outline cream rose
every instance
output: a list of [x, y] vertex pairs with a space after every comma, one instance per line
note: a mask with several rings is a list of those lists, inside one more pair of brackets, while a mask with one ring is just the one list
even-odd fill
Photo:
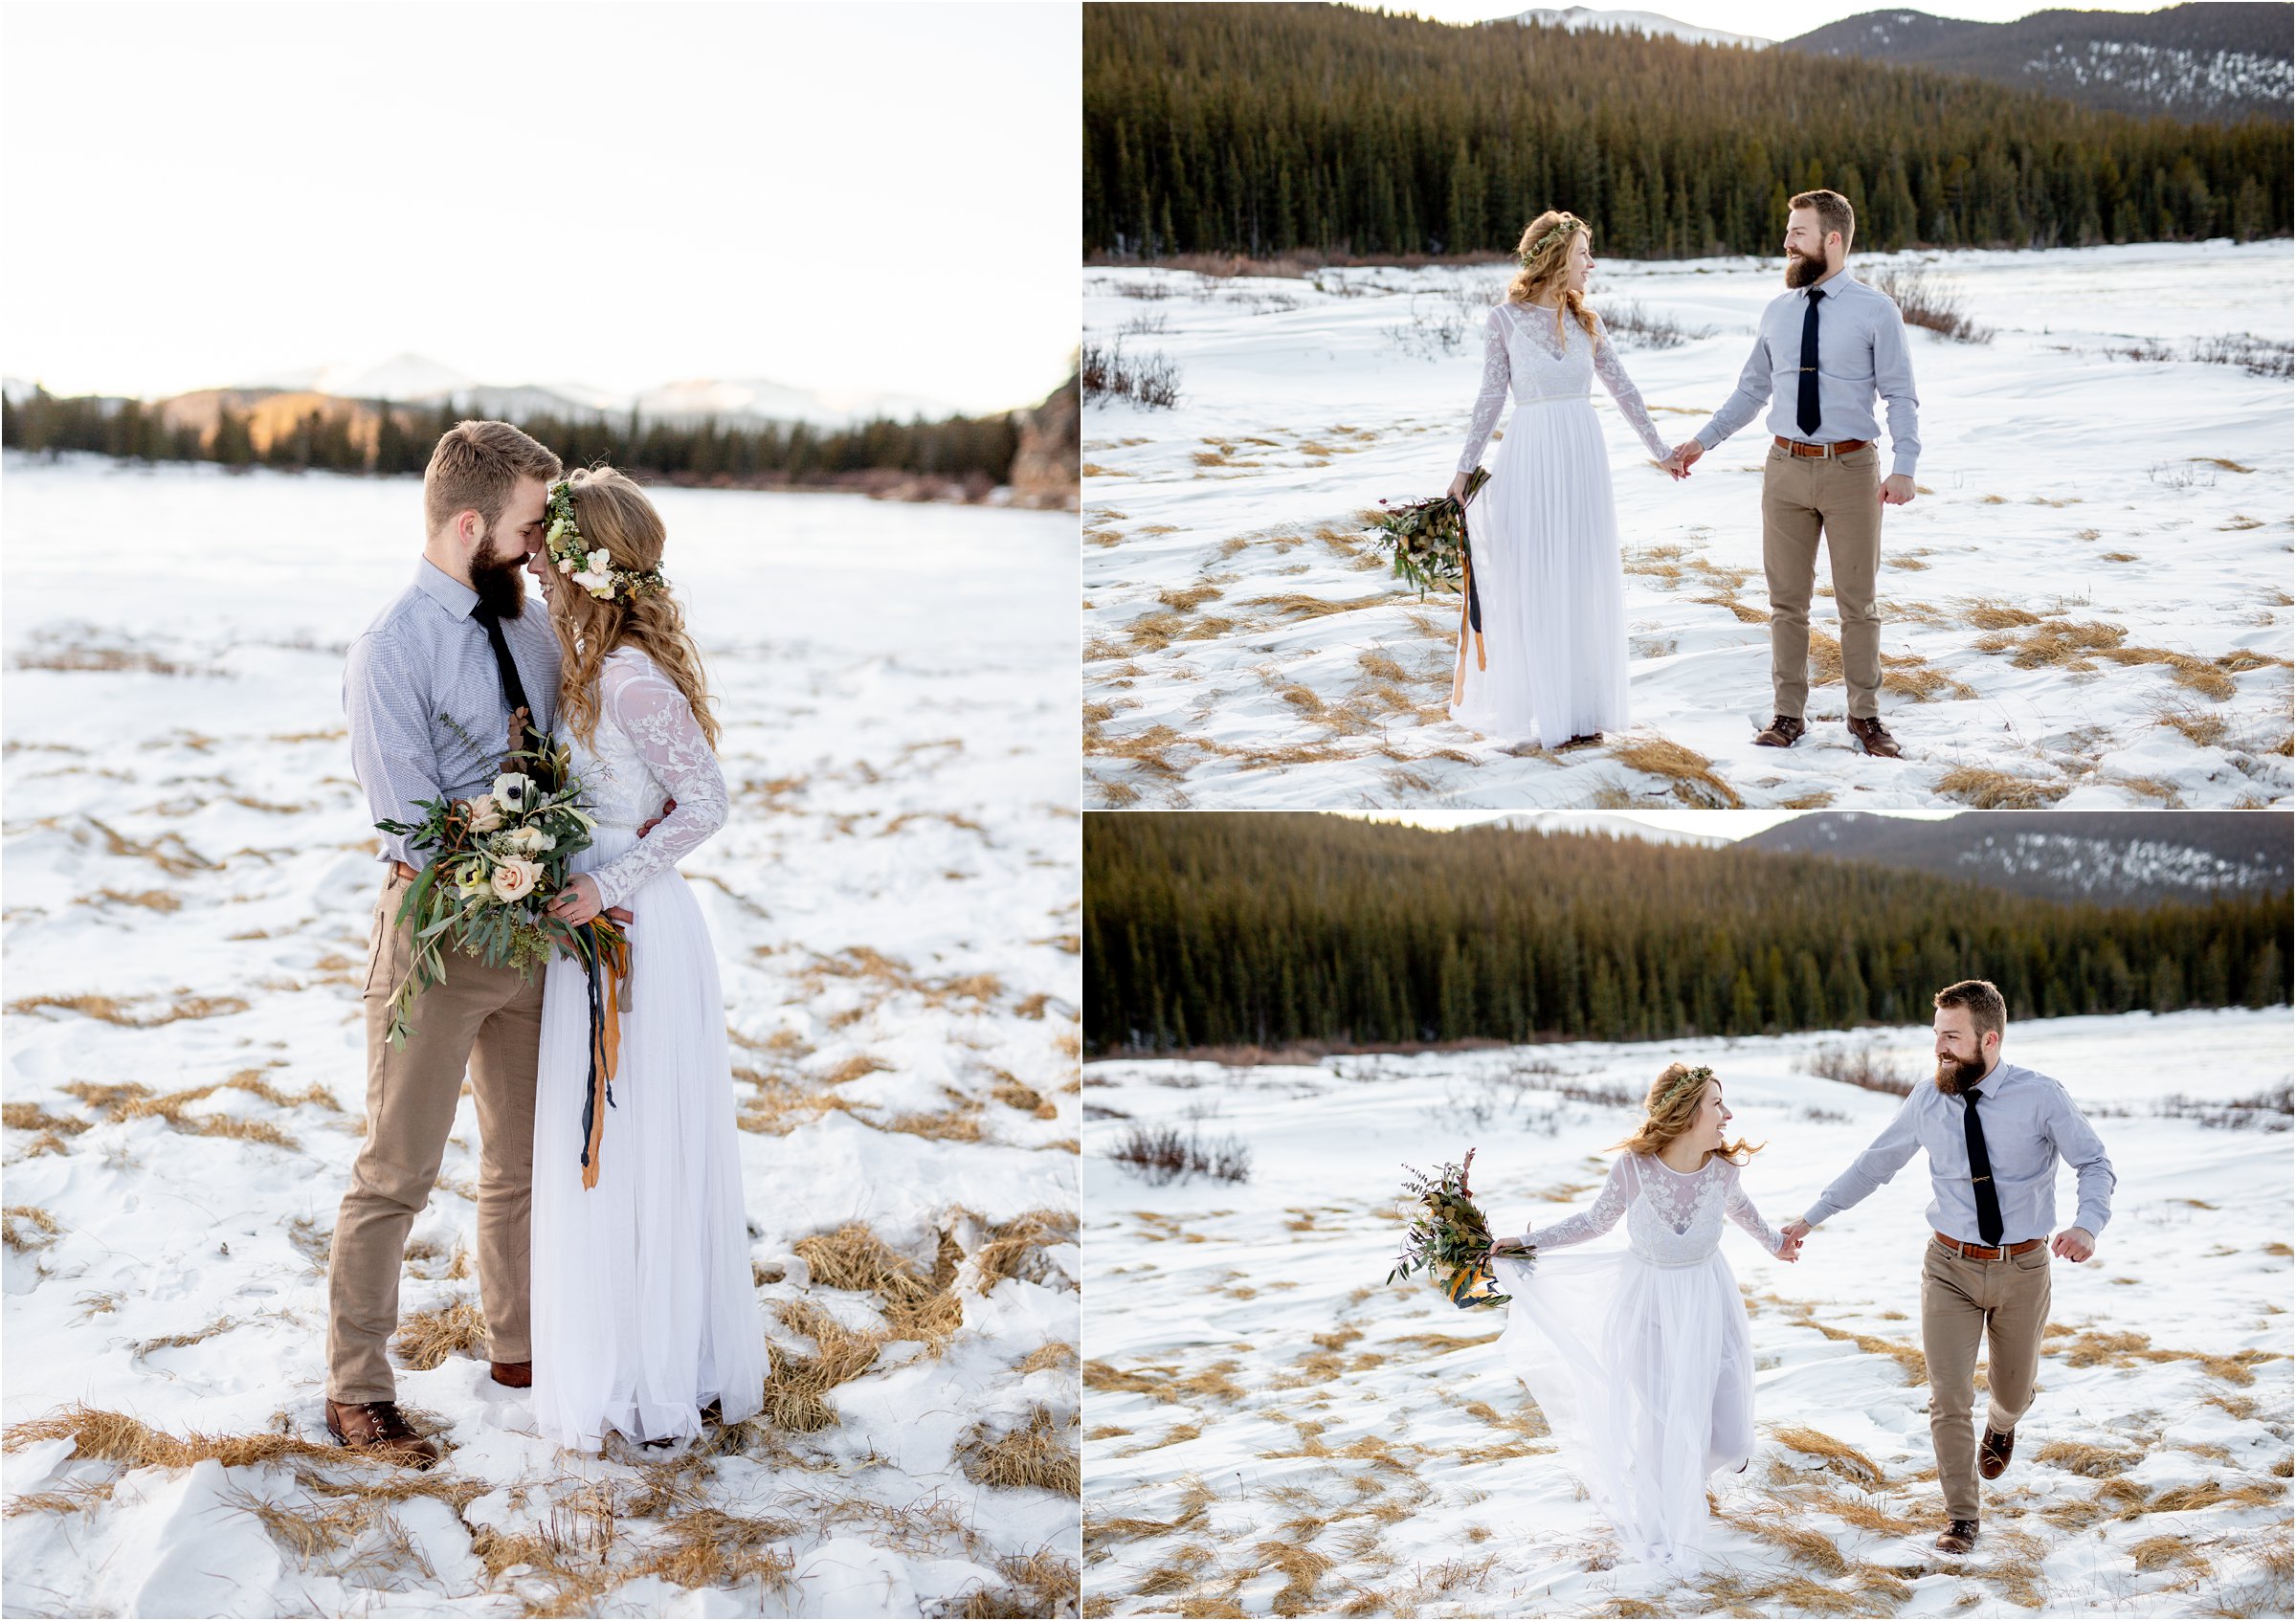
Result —
[[515, 858], [501, 862], [492, 873], [492, 890], [498, 899], [507, 901], [520, 899], [532, 891], [543, 870], [538, 863]]
[[470, 831], [475, 834], [483, 834], [499, 829], [502, 823], [502, 810], [490, 795], [463, 802], [464, 808], [470, 817]]
[[537, 855], [553, 848], [555, 840], [539, 827], [528, 825], [513, 830], [504, 836], [503, 842], [514, 849]]

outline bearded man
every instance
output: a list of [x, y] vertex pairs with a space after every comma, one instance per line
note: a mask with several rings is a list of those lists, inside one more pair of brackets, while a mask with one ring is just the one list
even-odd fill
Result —
[[[1980, 1479], [1997, 1479], [2011, 1461], [2017, 1423], [2031, 1403], [2051, 1298], [2051, 1255], [2078, 1263], [2092, 1256], [2117, 1180], [2103, 1144], [2060, 1081], [2000, 1059], [2007, 1012], [2000, 991], [1989, 982], [1972, 979], [1934, 994], [1935, 1083], [1915, 1088], [1887, 1127], [1784, 1233], [1796, 1240], [1887, 1182], [1920, 1149], [1928, 1151], [1932, 1187], [1921, 1291], [1923, 1339], [1930, 1391], [1930, 1429], [1948, 1523], [1934, 1544], [1943, 1552], [1966, 1553], [1979, 1535]], [[2057, 1165], [2061, 1158], [2079, 1172], [2077, 1222], [2050, 1241]], [[1973, 1439], [1973, 1375], [1980, 1341], [1986, 1348], [1989, 1408], [1982, 1444]]]

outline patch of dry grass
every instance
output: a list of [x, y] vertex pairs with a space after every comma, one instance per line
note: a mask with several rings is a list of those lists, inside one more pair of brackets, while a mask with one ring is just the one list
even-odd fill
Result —
[[936, 1356], [962, 1323], [962, 1306], [951, 1291], [961, 1252], [947, 1232], [940, 1235], [933, 1273], [930, 1278], [863, 1223], [850, 1223], [833, 1232], [800, 1239], [791, 1247], [807, 1262], [816, 1285], [874, 1295], [886, 1321], [886, 1339], [922, 1343]]
[[8, 1249], [23, 1253], [36, 1252], [54, 1244], [62, 1231], [59, 1223], [45, 1209], [31, 1205], [6, 1206], [4, 1218], [0, 1218], [0, 1239]]
[[1024, 1423], [999, 1431], [986, 1419], [974, 1424], [951, 1454], [969, 1478], [979, 1484], [1004, 1489], [1037, 1488], [1073, 1498], [1081, 1498], [1081, 1466], [1076, 1413], [1060, 1417], [1041, 1404], [1033, 1407]]
[[479, 1304], [465, 1297], [435, 1309], [406, 1315], [393, 1343], [411, 1368], [427, 1371], [440, 1366], [450, 1355], [463, 1354], [481, 1361], [488, 1346], [487, 1329]]
[[1735, 790], [1712, 771], [1712, 761], [1678, 744], [1661, 738], [1633, 740], [1612, 748], [1612, 756], [1632, 770], [1667, 778], [1675, 797], [1686, 804], [1705, 809], [1743, 809], [1743, 802]]
[[182, 1020], [224, 1016], [248, 1010], [249, 1003], [238, 997], [182, 996], [164, 1010], [137, 1011], [114, 997], [92, 993], [73, 995], [49, 994], [24, 998], [7, 1005], [7, 1011], [19, 1014], [46, 1010], [67, 1010], [123, 1028], [151, 1029]]
[[1884, 1471], [1862, 1453], [1833, 1436], [1810, 1427], [1782, 1427], [1772, 1432], [1781, 1445], [1794, 1451], [1819, 1457], [1826, 1468], [1865, 1485], [1880, 1484], [1885, 1477]]
[[2072, 785], [1974, 766], [1959, 766], [1943, 772], [1933, 785], [1936, 790], [1980, 810], [2046, 809], [2069, 792]]

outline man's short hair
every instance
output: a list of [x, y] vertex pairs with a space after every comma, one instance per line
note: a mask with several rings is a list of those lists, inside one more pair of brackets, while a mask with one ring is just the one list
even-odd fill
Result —
[[1998, 988], [1989, 981], [1968, 980], [1950, 986], [1935, 993], [1934, 1006], [1941, 1010], [1950, 1008], [1963, 1009], [1969, 1012], [1976, 1033], [1980, 1039], [1988, 1032], [1999, 1034], [2005, 1032], [2007, 1013], [2005, 1002]]
[[531, 477], [547, 483], [561, 477], [563, 464], [555, 454], [514, 426], [498, 420], [461, 421], [440, 437], [424, 474], [424, 505], [427, 532], [435, 534], [460, 511], [477, 510], [490, 532], [505, 509], [520, 477]]
[[1811, 210], [1817, 214], [1821, 235], [1838, 232], [1841, 235], [1845, 252], [1849, 249], [1854, 235], [1855, 220], [1854, 211], [1846, 197], [1826, 189], [1798, 193], [1790, 199], [1790, 210]]

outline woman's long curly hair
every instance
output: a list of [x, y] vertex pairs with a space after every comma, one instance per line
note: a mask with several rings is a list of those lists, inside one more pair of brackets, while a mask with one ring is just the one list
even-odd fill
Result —
[[[1653, 1082], [1645, 1100], [1646, 1118], [1638, 1131], [1613, 1147], [1655, 1156], [1691, 1128], [1704, 1105], [1707, 1082], [1715, 1078], [1710, 1070], [1677, 1063], [1669, 1065]], [[1717, 1155], [1742, 1167], [1765, 1144], [1753, 1145], [1741, 1139], [1717, 1150], [1708, 1150], [1700, 1163], [1700, 1168]]]
[[[1581, 294], [1567, 287], [1569, 265], [1579, 235], [1591, 236], [1590, 228], [1568, 211], [1549, 210], [1528, 223], [1518, 244], [1517, 255], [1523, 265], [1507, 288], [1507, 301], [1526, 303], [1542, 301], [1551, 291], [1558, 294], [1555, 315], [1557, 344], [1563, 340], [1565, 311], [1576, 319], [1591, 341], [1595, 334], [1595, 319]], [[1533, 254], [1534, 244], [1540, 244], [1558, 224], [1572, 227], [1557, 233]]]
[[[705, 739], [714, 750], [720, 738], [699, 651], [685, 629], [681, 609], [666, 589], [636, 591], [624, 599], [603, 600], [558, 575], [548, 607], [563, 651], [559, 712], [585, 746], [593, 746], [598, 717], [597, 677], [605, 656], [619, 647], [640, 648], [685, 698]], [[642, 571], [659, 566], [666, 539], [666, 526], [639, 485], [618, 470], [603, 465], [572, 472], [567, 479], [583, 545], [607, 551], [614, 568]]]

